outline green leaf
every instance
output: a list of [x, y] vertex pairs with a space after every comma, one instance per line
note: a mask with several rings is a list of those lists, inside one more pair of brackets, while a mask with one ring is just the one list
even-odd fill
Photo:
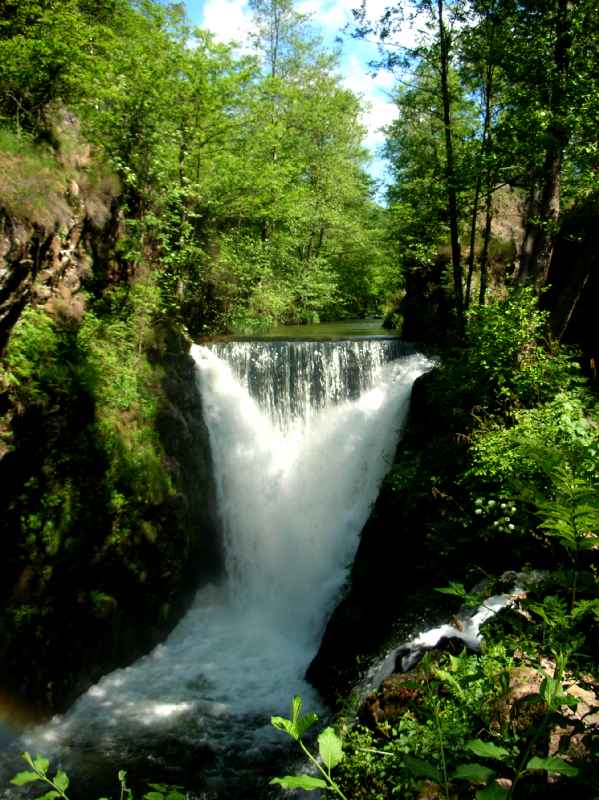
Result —
[[277, 716], [273, 716], [271, 719], [271, 725], [277, 729], [281, 730], [285, 732], [289, 735], [294, 738], [295, 728], [292, 722], [285, 718]]
[[299, 695], [295, 695], [292, 700], [291, 713], [291, 723], [295, 726], [300, 715], [301, 710], [302, 706], [302, 700]]
[[460, 597], [466, 597], [467, 592], [463, 584], [458, 582], [450, 581], [449, 587], [435, 588], [435, 591], [445, 594], [452, 595]]
[[491, 769], [483, 765], [475, 763], [468, 764], [462, 764], [457, 766], [453, 774], [452, 779], [461, 779], [470, 781], [476, 783], [486, 783], [495, 776], [495, 772]]
[[49, 767], [49, 760], [41, 755], [39, 755], [33, 760], [32, 764], [35, 769], [44, 774], [46, 774]]
[[556, 695], [555, 702], [561, 706], [566, 705], [573, 708], [577, 707], [581, 700], [572, 695], [566, 694], [562, 695]]
[[466, 742], [466, 747], [480, 757], [503, 760], [510, 756], [509, 751], [504, 748], [489, 742], [485, 742], [479, 739]]
[[40, 776], [36, 772], [24, 771], [16, 774], [9, 782], [15, 785], [20, 786], [32, 782], [36, 781], [41, 780]]
[[337, 735], [332, 727], [328, 727], [318, 736], [318, 741], [320, 757], [327, 767], [329, 771], [342, 761], [344, 756], [341, 739]]
[[164, 794], [161, 792], [156, 791], [152, 791], [144, 794], [143, 796], [145, 800], [164, 800]]
[[51, 790], [46, 793], [42, 795], [35, 798], [35, 800], [57, 800], [55, 799], [62, 796], [57, 790]]
[[434, 765], [428, 761], [411, 756], [406, 755], [404, 758], [404, 762], [409, 771], [416, 776], [428, 778], [440, 783], [442, 779], [439, 769]]
[[296, 724], [296, 728], [297, 738], [300, 739], [304, 734], [314, 723], [318, 721], [318, 716], [315, 712], [310, 712], [306, 714], [299, 717]]
[[324, 789], [328, 788], [328, 784], [322, 779], [309, 776], [286, 776], [281, 778], [275, 778], [270, 781], [270, 785], [279, 785], [285, 789], [294, 789], [298, 788], [308, 791], [319, 789]]
[[67, 774], [62, 770], [58, 770], [53, 780], [54, 785], [56, 786], [59, 791], [65, 792], [69, 785], [69, 778]]
[[527, 770], [544, 770], [551, 772], [562, 774], [573, 777], [577, 775], [579, 771], [578, 769], [561, 758], [556, 756], [551, 756], [546, 758], [534, 757], [529, 761], [526, 767]]
[[493, 784], [477, 791], [475, 795], [475, 800], [506, 800], [509, 795], [509, 789], [503, 787], [494, 782]]
[[291, 713], [291, 720], [277, 716], [271, 717], [271, 724], [276, 728], [285, 732], [298, 742], [308, 729], [318, 720], [318, 716], [314, 712], [310, 712], [304, 715], [301, 715], [302, 702], [301, 697], [296, 695], [292, 700]]
[[561, 687], [559, 681], [554, 678], [546, 677], [543, 681], [540, 688], [540, 695], [550, 710], [553, 706], [555, 698]]

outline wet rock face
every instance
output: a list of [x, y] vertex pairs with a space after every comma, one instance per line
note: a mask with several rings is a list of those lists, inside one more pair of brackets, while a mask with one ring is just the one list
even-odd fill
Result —
[[[447, 574], [459, 574], [448, 569], [428, 534], [430, 523], [427, 515], [436, 511], [429, 492], [426, 497], [415, 496], [411, 505], [406, 504], [404, 495], [384, 483], [372, 512], [362, 532], [359, 546], [352, 569], [350, 587], [333, 613], [327, 626], [318, 652], [308, 669], [307, 678], [329, 702], [334, 703], [338, 695], [351, 690], [361, 675], [360, 657], [369, 657], [379, 652], [391, 636], [400, 640], [409, 636], [426, 621], [435, 619], [442, 604], [430, 594], [433, 587], [445, 585]], [[425, 457], [437, 458], [442, 449], [433, 443], [446, 436], [447, 416], [438, 414], [429, 390], [434, 383], [434, 371], [417, 379], [413, 389], [407, 426], [395, 458], [396, 462], [401, 461], [406, 443], [411, 440]]]
[[197, 387], [195, 363], [189, 354], [189, 341], [168, 328], [163, 331], [163, 354], [158, 357], [164, 368], [163, 393], [156, 420], [156, 427], [169, 462], [169, 466], [177, 491], [171, 506], [175, 523], [186, 530], [189, 539], [193, 544], [193, 559], [189, 566], [188, 576], [194, 588], [198, 580], [203, 581], [222, 575], [224, 567], [223, 543], [212, 468], [209, 435], [203, 416], [201, 397]]
[[84, 311], [84, 302], [80, 291], [83, 281], [91, 276], [93, 262], [96, 281], [98, 270], [108, 273], [120, 270], [113, 257], [115, 243], [120, 233], [120, 219], [114, 208], [121, 189], [118, 179], [109, 166], [93, 155], [91, 145], [82, 138], [78, 119], [66, 109], [50, 105], [45, 112], [44, 126], [47, 140], [52, 146], [40, 145], [36, 154], [0, 153], [0, 160], [7, 190], [0, 199], [0, 357], [12, 328], [27, 305], [45, 306], [64, 321], [79, 321]]

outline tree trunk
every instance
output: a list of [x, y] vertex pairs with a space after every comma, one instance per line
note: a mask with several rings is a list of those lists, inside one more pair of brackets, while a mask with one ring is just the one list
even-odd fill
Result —
[[467, 273], [466, 290], [464, 304], [464, 308], [468, 309], [470, 302], [472, 280], [474, 269], [476, 234], [476, 230], [478, 217], [480, 190], [481, 192], [482, 175], [478, 169], [476, 182], [472, 213], [470, 234], [469, 251], [467, 265]]
[[446, 160], [446, 176], [451, 245], [452, 267], [457, 320], [459, 331], [463, 331], [464, 315], [463, 280], [458, 223], [458, 212], [455, 167], [453, 151], [450, 92], [449, 87], [449, 72], [450, 38], [443, 20], [443, 0], [437, 0], [440, 50], [440, 74], [445, 138]]
[[563, 152], [569, 139], [569, 133], [564, 119], [567, 111], [566, 81], [569, 65], [569, 54], [572, 41], [572, 34], [568, 24], [568, 0], [557, 0], [555, 30], [554, 60], [550, 90], [549, 110], [550, 120], [546, 134], [547, 143], [540, 180], [538, 204], [534, 214], [530, 216], [527, 222], [524, 242], [521, 254], [518, 278], [518, 283], [532, 285], [538, 292], [546, 281], [551, 262], [560, 213], [560, 181]]
[[[474, 204], [471, 224], [470, 241], [470, 250], [468, 260], [468, 266], [465, 302], [465, 309], [470, 305], [471, 287], [475, 257], [474, 252], [476, 233], [476, 224], [478, 216], [478, 206], [482, 185], [483, 173], [486, 174], [487, 184], [486, 204], [487, 212], [486, 220], [489, 221], [489, 195], [491, 191], [490, 170], [488, 164], [484, 167], [486, 155], [489, 151], [493, 84], [493, 65], [488, 62], [486, 72], [484, 90], [484, 120], [480, 156], [476, 182]], [[492, 48], [493, 35], [490, 42]], [[480, 296], [485, 297], [482, 291]], [[489, 234], [485, 231], [487, 238]], [[481, 275], [481, 286], [482, 284], [482, 273]], [[481, 266], [483, 261], [481, 256]], [[488, 249], [488, 240], [486, 243]]]
[[492, 219], [492, 187], [490, 181], [487, 186], [485, 205], [485, 226], [483, 238], [483, 244], [480, 259], [480, 277], [479, 304], [484, 306], [488, 280], [488, 252], [491, 233]]

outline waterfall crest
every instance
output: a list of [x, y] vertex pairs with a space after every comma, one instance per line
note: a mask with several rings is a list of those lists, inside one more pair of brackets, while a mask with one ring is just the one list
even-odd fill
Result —
[[[312, 417], [325, 407], [345, 401], [357, 399], [361, 393], [372, 387], [382, 366], [390, 361], [413, 352], [413, 347], [394, 338], [384, 339], [357, 339], [341, 341], [254, 341], [219, 343], [211, 344], [209, 349], [229, 365], [233, 373], [264, 412], [284, 431], [299, 417], [306, 418]], [[202, 349], [194, 346], [191, 351], [198, 357]]]

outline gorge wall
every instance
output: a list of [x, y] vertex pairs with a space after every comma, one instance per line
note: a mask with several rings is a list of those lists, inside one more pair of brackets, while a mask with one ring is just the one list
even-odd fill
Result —
[[476, 582], [481, 576], [468, 575], [469, 564], [476, 563], [490, 572], [512, 569], [512, 554], [506, 550], [491, 555], [482, 537], [479, 541], [472, 528], [464, 528], [456, 511], [467, 504], [464, 487], [460, 480], [469, 462], [468, 436], [473, 420], [470, 410], [475, 402], [465, 385], [458, 388], [451, 378], [451, 370], [441, 364], [415, 381], [405, 430], [395, 454], [393, 465], [361, 534], [359, 546], [352, 567], [348, 589], [329, 620], [320, 647], [307, 672], [307, 678], [331, 705], [350, 693], [363, 677], [369, 664], [389, 648], [437, 622], [445, 621], [450, 613], [446, 598], [434, 591], [451, 580]]
[[[13, 184], [0, 209], [0, 480], [2, 499], [0, 522], [3, 552], [0, 571], [0, 690], [20, 698], [31, 713], [49, 714], [64, 708], [101, 674], [138, 656], [162, 639], [179, 619], [199, 581], [219, 573], [221, 566], [220, 539], [210, 464], [209, 444], [187, 338], [166, 321], [154, 326], [148, 319], [148, 275], [137, 273], [121, 255], [125, 233], [119, 214], [119, 183], [80, 139], [76, 122], [66, 114], [58, 120], [57, 148], [43, 152], [45, 167], [28, 163], [39, 154], [0, 154]], [[26, 194], [32, 165], [36, 170], [36, 183]]]

